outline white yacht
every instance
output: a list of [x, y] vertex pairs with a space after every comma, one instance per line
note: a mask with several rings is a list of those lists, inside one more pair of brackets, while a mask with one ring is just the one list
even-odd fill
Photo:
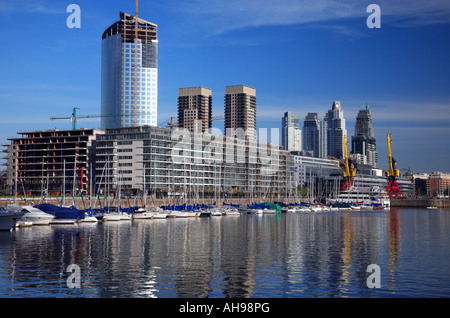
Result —
[[0, 230], [4, 230], [8, 231], [15, 227], [16, 224], [21, 218], [25, 213], [25, 211], [9, 211], [2, 207], [0, 207]]
[[[55, 216], [48, 213], [46, 213], [32, 206], [23, 206], [12, 204], [7, 206], [8, 210], [17, 212], [20, 211], [24, 211], [25, 213], [22, 217], [21, 222], [25, 222], [23, 224], [24, 225], [28, 224], [26, 223], [31, 221], [32, 225], [48, 225], [55, 217]], [[18, 224], [22, 225], [22, 223]]]

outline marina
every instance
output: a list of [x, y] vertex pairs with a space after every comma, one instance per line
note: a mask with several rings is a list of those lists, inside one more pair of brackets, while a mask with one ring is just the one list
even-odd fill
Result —
[[[191, 297], [200, 298], [251, 297], [255, 298], [364, 297], [446, 297], [450, 294], [448, 273], [450, 216], [449, 211], [444, 209], [392, 209], [386, 210], [358, 211], [333, 211], [309, 213], [242, 214], [237, 216], [118, 220], [114, 222], [86, 222], [26, 227], [0, 232], [0, 297], [78, 297], [101, 298], [119, 297], [128, 298], [170, 298]], [[370, 264], [378, 264], [381, 270], [381, 288], [368, 288], [367, 283], [367, 268]], [[80, 267], [80, 288], [68, 288], [67, 283], [70, 273], [66, 270], [71, 263]]]

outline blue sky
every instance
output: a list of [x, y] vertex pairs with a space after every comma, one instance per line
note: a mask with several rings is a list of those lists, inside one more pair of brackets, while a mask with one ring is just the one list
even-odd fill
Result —
[[[172, 0], [158, 1], [140, 0], [139, 16], [158, 25], [159, 51], [158, 123], [162, 125], [176, 115], [178, 88], [202, 85], [213, 90], [213, 116], [223, 116], [225, 85], [246, 84], [257, 88], [257, 127], [262, 128], [280, 128], [282, 114], [288, 110], [299, 115], [302, 121], [308, 112], [317, 112], [321, 119], [336, 99], [342, 102], [349, 137], [353, 134], [355, 118], [361, 104], [373, 105], [372, 112], [379, 157], [380, 168], [386, 168], [386, 133], [392, 133], [394, 153], [400, 168], [429, 172], [436, 170], [450, 172], [450, 2], [446, 0], [389, 0], [352, 1], [260, 0]], [[73, 107], [79, 107], [78, 115], [100, 115], [100, 94], [101, 36], [104, 30], [118, 19], [120, 10], [134, 15], [135, 0], [58, 1], [40, 0], [0, 0], [0, 12], [2, 47], [0, 51], [0, 141], [4, 144], [19, 131], [71, 128], [70, 120], [49, 121], [51, 116], [70, 116]], [[71, 29], [66, 26], [67, 6], [73, 2], [81, 7], [81, 29]], [[368, 29], [366, 7], [373, 2], [381, 7], [381, 29]], [[79, 120], [78, 127], [100, 127], [100, 119]], [[223, 129], [223, 121], [216, 121], [213, 126]]]

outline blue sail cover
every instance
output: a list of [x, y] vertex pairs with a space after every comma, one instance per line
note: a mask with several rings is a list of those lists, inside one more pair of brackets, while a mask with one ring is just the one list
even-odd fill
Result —
[[85, 213], [83, 210], [79, 210], [74, 208], [70, 208], [49, 204], [39, 204], [34, 206], [36, 208], [44, 212], [55, 216], [55, 219], [84, 219], [85, 217]]

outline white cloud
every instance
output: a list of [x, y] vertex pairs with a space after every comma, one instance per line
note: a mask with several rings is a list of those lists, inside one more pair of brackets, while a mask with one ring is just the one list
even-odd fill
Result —
[[66, 8], [67, 4], [62, 3], [52, 2], [40, 0], [15, 0], [13, 1], [5, 1], [0, 4], [0, 12], [13, 12], [32, 13], [59, 14], [66, 13]]
[[175, 1], [174, 8], [184, 15], [190, 23], [203, 25], [208, 28], [210, 34], [218, 34], [233, 30], [250, 27], [303, 24], [321, 22], [330, 22], [350, 18], [365, 18], [370, 15], [366, 11], [368, 4], [375, 3], [381, 6], [382, 21], [400, 26], [414, 26], [435, 23], [450, 23], [450, 0], [431, 0], [427, 1], [419, 0], [349, 0], [345, 1], [329, 0], [312, 1], [308, 0], [249, 0], [245, 1], [237, 0], [194, 0], [192, 1]]

